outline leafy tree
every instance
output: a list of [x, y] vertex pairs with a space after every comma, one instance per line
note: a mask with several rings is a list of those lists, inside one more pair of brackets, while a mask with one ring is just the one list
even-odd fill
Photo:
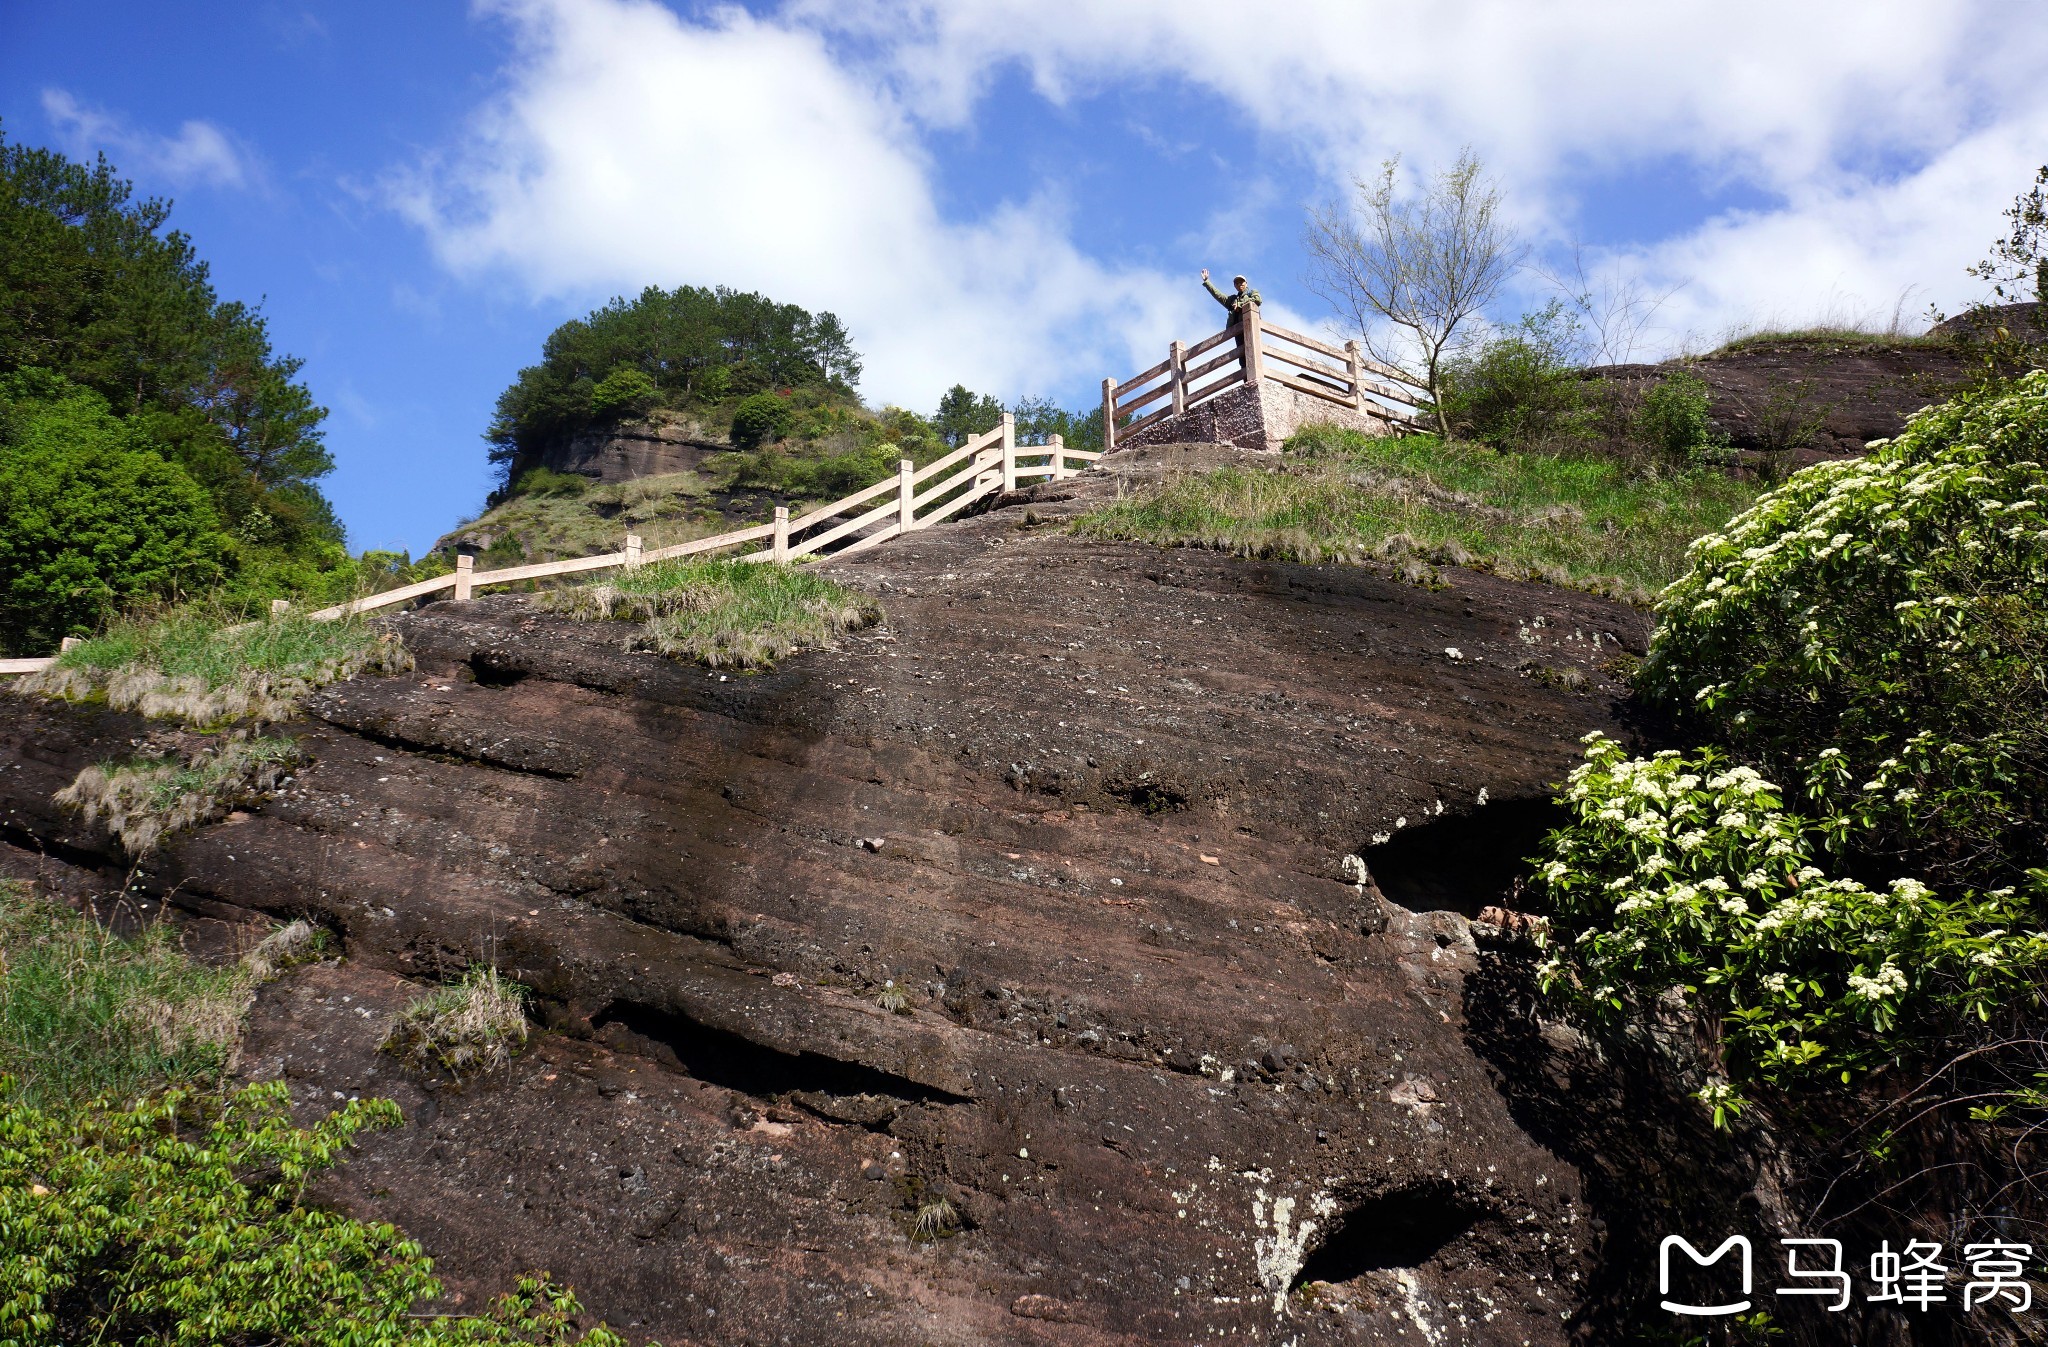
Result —
[[1489, 338], [1444, 363], [1443, 413], [1455, 430], [1498, 448], [1518, 450], [1558, 440], [1581, 437], [1588, 429], [1588, 398], [1577, 371], [1580, 336], [1577, 321], [1557, 299], [1543, 309], [1523, 317], [1516, 327]]
[[750, 449], [779, 439], [786, 433], [791, 417], [791, 410], [786, 400], [772, 393], [757, 393], [743, 400], [735, 410], [730, 435], [735, 448]]
[[286, 513], [313, 535], [339, 542], [339, 530], [312, 484], [333, 467], [319, 428], [326, 414], [298, 378], [304, 362], [273, 353], [264, 316], [242, 303], [219, 300], [187, 236], [166, 228], [171, 204], [156, 198], [137, 200], [103, 157], [89, 168], [48, 150], [9, 144], [0, 134], [0, 374], [39, 366], [99, 393], [116, 415], [153, 420], [152, 435], [175, 460], [204, 465], [196, 472], [231, 527], [257, 511], [276, 517], [269, 493], [287, 492]]
[[1969, 274], [1992, 283], [1994, 295], [2003, 303], [2017, 303], [2031, 299], [2048, 312], [2048, 164], [2039, 169], [2030, 190], [2019, 194], [2005, 214], [2010, 229], [2005, 237], [1995, 241], [1986, 259], [1968, 269]]
[[42, 370], [0, 376], [0, 650], [45, 654], [62, 636], [90, 632], [105, 616], [124, 608], [202, 589], [223, 579], [234, 543], [222, 533], [213, 503], [185, 471], [159, 454], [139, 421], [115, 417], [99, 395]]
[[632, 301], [619, 296], [584, 317], [560, 325], [544, 341], [540, 364], [524, 368], [500, 397], [487, 434], [491, 458], [512, 481], [546, 449], [594, 423], [659, 407], [683, 408], [776, 390], [807, 389], [844, 400], [852, 399], [862, 364], [837, 316], [722, 287], [680, 286], [670, 292], [651, 285]]
[[1037, 445], [1047, 443], [1052, 435], [1059, 434], [1067, 448], [1100, 453], [1102, 445], [1101, 412], [1099, 406], [1081, 414], [1064, 410], [1047, 398], [1026, 396], [1011, 409], [1016, 419], [1016, 433], [1020, 443]]
[[481, 1315], [439, 1316], [416, 1309], [442, 1293], [422, 1248], [387, 1224], [369, 1224], [303, 1202], [306, 1183], [337, 1163], [359, 1131], [399, 1123], [398, 1107], [387, 1100], [352, 1102], [306, 1129], [293, 1125], [287, 1086], [272, 1082], [243, 1088], [218, 1101], [177, 1089], [134, 1106], [46, 1112], [11, 1094], [0, 1097], [0, 1341], [37, 1345], [94, 1342], [196, 1342], [306, 1347], [453, 1347], [457, 1344], [583, 1344], [587, 1347], [623, 1347], [623, 1339], [602, 1326], [578, 1334], [575, 1297], [542, 1276], [528, 1277]]
[[1311, 265], [1309, 284], [1353, 326], [1371, 353], [1426, 390], [1435, 407], [1439, 431], [1448, 439], [1453, 433], [1444, 399], [1446, 365], [1462, 341], [1464, 325], [1491, 302], [1520, 264], [1524, 251], [1513, 229], [1499, 216], [1500, 196], [1469, 148], [1452, 167], [1435, 175], [1418, 197], [1398, 192], [1398, 159], [1386, 160], [1377, 179], [1359, 180], [1356, 211], [1333, 205], [1311, 212], [1305, 238]]
[[972, 436], [988, 431], [999, 422], [1004, 412], [1001, 403], [989, 396], [974, 393], [957, 383], [942, 396], [932, 420], [933, 427], [947, 446], [956, 447]]
[[602, 420], [617, 419], [644, 414], [659, 402], [660, 391], [651, 376], [635, 366], [622, 366], [613, 370], [592, 388], [590, 406], [593, 417]]

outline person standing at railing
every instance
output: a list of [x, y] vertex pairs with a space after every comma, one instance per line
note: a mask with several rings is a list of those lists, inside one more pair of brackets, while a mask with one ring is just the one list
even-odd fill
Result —
[[1208, 269], [1204, 268], [1201, 272], [1202, 283], [1212, 297], [1235, 317], [1248, 308], [1262, 307], [1262, 296], [1258, 290], [1250, 288], [1246, 276], [1240, 275], [1233, 277], [1234, 293], [1227, 294], [1219, 290], [1211, 281]]

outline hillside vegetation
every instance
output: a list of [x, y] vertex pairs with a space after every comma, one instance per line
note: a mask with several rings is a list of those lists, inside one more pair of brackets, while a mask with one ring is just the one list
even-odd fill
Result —
[[1644, 474], [1605, 454], [1520, 453], [1428, 436], [1388, 439], [1317, 426], [1288, 441], [1289, 462], [1275, 469], [1231, 467], [1169, 481], [1155, 491], [1102, 506], [1073, 525], [1082, 536], [1211, 548], [1305, 562], [1383, 559], [1426, 581], [1437, 564], [1472, 566], [1589, 589], [1642, 603], [1682, 571], [1691, 540], [1720, 526], [1754, 499], [1759, 487], [1707, 466]]
[[273, 351], [263, 314], [242, 302], [220, 299], [187, 236], [168, 228], [169, 202], [136, 198], [104, 160], [87, 167], [48, 150], [10, 144], [0, 135], [0, 653], [37, 654], [135, 604], [213, 589], [250, 597], [319, 588], [348, 565], [341, 526], [315, 483], [333, 467], [320, 430], [326, 414], [299, 378], [302, 361]]

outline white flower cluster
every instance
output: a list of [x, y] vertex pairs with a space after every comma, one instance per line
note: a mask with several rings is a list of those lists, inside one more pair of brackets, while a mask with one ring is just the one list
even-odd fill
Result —
[[1894, 962], [1887, 960], [1874, 977], [1867, 977], [1860, 974], [1850, 974], [1847, 981], [1850, 994], [1866, 1001], [1885, 1001], [1903, 994], [1907, 987], [1906, 975]]

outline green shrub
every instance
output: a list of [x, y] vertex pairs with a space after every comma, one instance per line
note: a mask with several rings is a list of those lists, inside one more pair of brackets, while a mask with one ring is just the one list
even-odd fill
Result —
[[637, 366], [623, 365], [611, 371], [596, 383], [591, 393], [590, 408], [593, 417], [602, 420], [615, 420], [642, 416], [661, 403], [661, 390], [651, 376]]
[[545, 607], [587, 620], [629, 620], [645, 624], [628, 642], [628, 648], [650, 649], [717, 667], [764, 667], [800, 649], [827, 646], [839, 634], [879, 622], [882, 612], [870, 600], [812, 572], [796, 567], [728, 559], [706, 560], [676, 559], [621, 572], [612, 581], [541, 593], [537, 601]]
[[1498, 448], [1517, 450], [1586, 437], [1589, 427], [1588, 397], [1575, 365], [1576, 332], [1560, 302], [1554, 301], [1542, 311], [1525, 316], [1517, 327], [1485, 341], [1447, 363], [1445, 371], [1445, 411], [1455, 432]]
[[217, 1102], [178, 1091], [131, 1107], [49, 1112], [12, 1093], [0, 1100], [0, 1341], [32, 1345], [107, 1342], [270, 1344], [285, 1347], [423, 1347], [507, 1343], [624, 1347], [624, 1340], [601, 1326], [577, 1335], [575, 1298], [542, 1276], [529, 1277], [481, 1316], [439, 1316], [419, 1309], [442, 1292], [423, 1250], [388, 1224], [369, 1224], [304, 1202], [307, 1183], [337, 1164], [360, 1131], [398, 1125], [399, 1109], [388, 1100], [352, 1101], [305, 1130], [292, 1125], [288, 1087], [273, 1082], [244, 1088]]
[[317, 622], [301, 610], [250, 622], [238, 622], [234, 612], [203, 604], [115, 622], [107, 631], [63, 653], [48, 670], [17, 680], [15, 691], [76, 698], [104, 697], [114, 709], [132, 709], [151, 717], [175, 717], [201, 726], [236, 720], [279, 721], [294, 715], [300, 698], [323, 685], [365, 673], [399, 672], [413, 667], [401, 641], [360, 616]]
[[1696, 462], [1725, 446], [1725, 438], [1710, 419], [1710, 390], [1704, 379], [1690, 370], [1676, 369], [1664, 375], [1643, 393], [1634, 414], [1633, 437], [1670, 459], [1679, 462]]
[[844, 496], [895, 474], [902, 454], [893, 443], [878, 443], [830, 454], [799, 451], [779, 446], [739, 456], [729, 483], [731, 489], [759, 489], [792, 499], [821, 500]]
[[2048, 374], [2036, 372], [2000, 391], [1971, 395], [1917, 417], [1899, 438], [1859, 458], [1807, 468], [1692, 551], [1690, 570], [1657, 603], [1661, 621], [1638, 679], [1641, 690], [1681, 715], [1690, 727], [1807, 797], [1809, 811], [1825, 816], [1868, 815], [1868, 831], [1844, 832], [1835, 843], [1937, 884], [2010, 885], [2048, 853], [2048, 469]]
[[730, 434], [731, 443], [737, 449], [749, 449], [778, 440], [786, 433], [792, 412], [787, 400], [773, 393], [763, 392], [745, 397], [735, 409]]
[[116, 936], [62, 904], [39, 896], [23, 884], [0, 881], [0, 1076], [12, 1077], [14, 1096], [37, 1107], [76, 1103], [95, 1096], [131, 1097], [169, 1083], [211, 1085], [232, 1062], [253, 977], [245, 968], [210, 969], [191, 963], [168, 928], [152, 923], [131, 939]]
[[[1742, 1105], [1742, 1089], [1761, 1083], [1782, 1089], [1836, 1081], [1846, 1084], [1883, 1067], [1936, 1060], [1971, 1046], [1995, 1015], [2002, 1026], [2017, 1005], [2032, 1005], [2048, 955], [2048, 933], [2034, 928], [2029, 906], [2048, 890], [2048, 874], [2035, 879], [2024, 896], [2009, 888], [1945, 899], [1910, 877], [1872, 888], [1854, 878], [1831, 877], [1812, 862], [1833, 828], [1789, 811], [1778, 786], [1714, 749], [1631, 760], [1619, 745], [1597, 734], [1562, 797], [1572, 820], [1552, 838], [1538, 879], [1556, 911], [1542, 940], [1549, 954], [1538, 973], [1545, 989], [1597, 1022], [1654, 1018], [1676, 993], [1687, 1009], [1719, 1025], [1724, 1079], [1709, 1083], [1700, 1096], [1722, 1122]], [[1852, 815], [1840, 821], [1857, 831], [1865, 821]]]
[[205, 589], [223, 578], [232, 546], [205, 491], [184, 470], [160, 456], [132, 423], [115, 418], [99, 395], [48, 376], [32, 378], [33, 372], [0, 378], [0, 653], [38, 655], [53, 652], [62, 637], [90, 631], [112, 612]]

